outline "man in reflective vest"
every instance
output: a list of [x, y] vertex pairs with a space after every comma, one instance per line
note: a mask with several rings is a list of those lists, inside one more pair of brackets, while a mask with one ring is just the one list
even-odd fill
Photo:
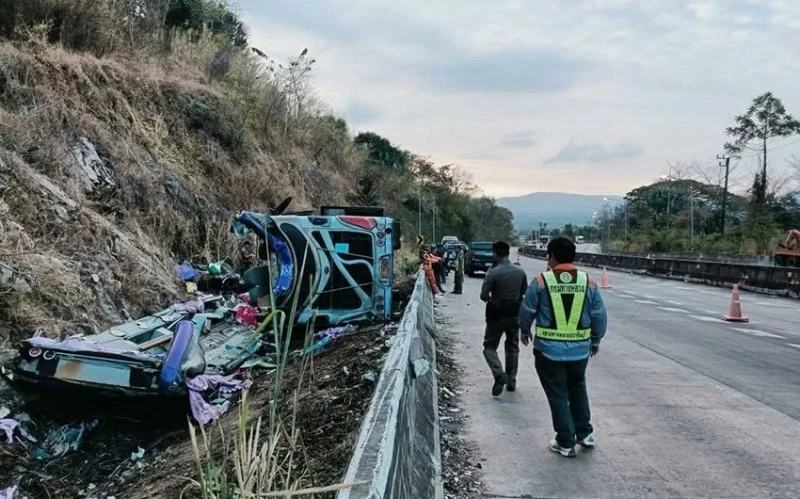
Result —
[[549, 403], [556, 438], [550, 442], [550, 449], [566, 457], [576, 457], [576, 444], [589, 449], [597, 445], [590, 419], [590, 411], [585, 378], [585, 374], [589, 358], [598, 354], [600, 342], [606, 332], [607, 313], [599, 291], [593, 279], [573, 265], [576, 252], [575, 245], [569, 239], [561, 237], [552, 240], [547, 246], [548, 271], [538, 275], [526, 292], [520, 311], [521, 342], [526, 346], [530, 342], [532, 325], [536, 322], [534, 344], [535, 367]]

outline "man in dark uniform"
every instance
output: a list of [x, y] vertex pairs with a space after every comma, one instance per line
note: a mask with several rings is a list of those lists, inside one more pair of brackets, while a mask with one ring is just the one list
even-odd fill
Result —
[[[509, 260], [510, 246], [501, 240], [493, 244], [494, 266], [487, 274], [482, 286], [480, 297], [486, 304], [486, 327], [483, 345], [484, 356], [491, 370], [495, 380], [492, 389], [493, 396], [499, 396], [505, 387], [510, 391], [515, 391], [519, 352], [519, 309], [528, 286], [526, 274], [521, 267], [513, 265]], [[505, 370], [498, 355], [497, 349], [503, 335], [505, 335]]]
[[454, 294], [462, 294], [463, 290], [464, 268], [464, 253], [463, 248], [458, 247], [456, 253], [454, 264]]

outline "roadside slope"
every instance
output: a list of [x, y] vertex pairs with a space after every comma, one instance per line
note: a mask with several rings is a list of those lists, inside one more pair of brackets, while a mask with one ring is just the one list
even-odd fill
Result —
[[[214, 46], [177, 41], [170, 55], [153, 58], [120, 55], [101, 59], [34, 44], [0, 42], [0, 262], [3, 272], [0, 282], [0, 332], [6, 337], [27, 334], [39, 327], [49, 334], [102, 329], [115, 322], [164, 306], [178, 291], [171, 270], [173, 256], [219, 258], [235, 253], [226, 223], [238, 209], [265, 209], [293, 195], [293, 208], [307, 208], [342, 201], [350, 186], [350, 164], [357, 160], [322, 119], [305, 124], [302, 134], [291, 131], [266, 138], [251, 133], [251, 125], [228, 95], [236, 95], [231, 83], [213, 83], [200, 68], [215, 55]], [[229, 74], [245, 73], [233, 64]]]

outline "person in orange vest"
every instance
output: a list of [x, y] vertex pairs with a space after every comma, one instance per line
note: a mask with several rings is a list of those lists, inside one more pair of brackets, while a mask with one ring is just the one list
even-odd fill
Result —
[[420, 251], [420, 255], [422, 262], [424, 271], [429, 284], [434, 294], [442, 292], [441, 288], [440, 288], [433, 270], [433, 265], [441, 260], [430, 252], [427, 246], [423, 246]]

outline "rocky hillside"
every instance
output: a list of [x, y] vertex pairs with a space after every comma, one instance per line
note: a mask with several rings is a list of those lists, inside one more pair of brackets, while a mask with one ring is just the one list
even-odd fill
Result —
[[[350, 188], [354, 167], [361, 157], [343, 137], [336, 120], [318, 114], [288, 115], [285, 96], [256, 83], [254, 58], [240, 55], [232, 57], [209, 39], [191, 42], [175, 39], [170, 53], [109, 55], [100, 59], [88, 54], [66, 51], [31, 34], [26, 40], [0, 41], [0, 314], [0, 331], [5, 337], [28, 334], [38, 327], [51, 335], [72, 331], [91, 331], [163, 306], [179, 292], [171, 270], [175, 256], [214, 258], [231, 253], [228, 219], [239, 209], [265, 209], [289, 195], [294, 197], [293, 208], [306, 208], [343, 201]], [[224, 83], [211, 77], [223, 61]]]

